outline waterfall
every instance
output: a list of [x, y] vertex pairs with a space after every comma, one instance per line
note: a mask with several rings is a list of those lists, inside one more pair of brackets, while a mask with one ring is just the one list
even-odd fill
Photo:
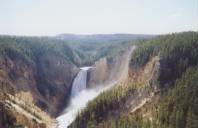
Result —
[[71, 96], [70, 103], [68, 107], [64, 110], [63, 114], [56, 118], [58, 124], [57, 128], [67, 128], [75, 119], [77, 115], [80, 110], [86, 107], [87, 103], [91, 100], [92, 100], [96, 97], [102, 92], [114, 86], [112, 85], [115, 85], [115, 82], [113, 82], [107, 86], [105, 87], [100, 86], [95, 88], [89, 89], [86, 88], [86, 86], [87, 80], [86, 82], [87, 76], [87, 72], [90, 67], [84, 67], [86, 68], [81, 68], [80, 72], [78, 74], [74, 80], [72, 85]]
[[79, 72], [75, 78], [72, 85], [71, 93], [71, 97], [69, 106], [64, 110], [63, 114], [58, 117], [56, 119], [58, 123], [58, 128], [67, 128], [72, 122], [75, 118], [79, 110], [80, 110], [86, 106], [87, 102], [95, 97], [95, 93], [87, 91], [86, 87], [87, 81], [87, 71], [92, 67], [83, 67]]
[[72, 86], [71, 93], [71, 97], [73, 97], [79, 94], [82, 90], [86, 89], [87, 79], [87, 72], [90, 67], [83, 67], [83, 69], [82, 67], [80, 71], [74, 80]]
[[113, 82], [107, 86], [105, 87], [100, 86], [95, 88], [89, 89], [86, 88], [86, 86], [87, 80], [86, 82], [87, 76], [87, 72], [90, 67], [84, 67], [86, 68], [81, 68], [80, 72], [78, 74], [74, 80], [72, 85], [71, 96], [70, 103], [68, 107], [64, 110], [63, 114], [56, 118], [58, 125], [56, 128], [67, 128], [75, 119], [77, 115], [80, 110], [86, 107], [87, 103], [91, 100], [92, 100], [96, 97], [102, 92], [114, 86], [112, 85], [115, 85], [115, 82]]

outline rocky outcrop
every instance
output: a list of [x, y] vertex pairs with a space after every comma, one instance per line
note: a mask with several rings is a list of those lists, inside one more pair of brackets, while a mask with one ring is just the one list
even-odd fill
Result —
[[[78, 70], [76, 67], [69, 63], [62, 57], [52, 53], [46, 53], [38, 57], [37, 62], [37, 76], [36, 74], [37, 82], [37, 88], [42, 95], [43, 95], [46, 100], [47, 98], [48, 103], [51, 108], [51, 112], [49, 112], [54, 114], [58, 112], [56, 110], [57, 108], [61, 109], [67, 101], [69, 97], [70, 93], [71, 85], [72, 87], [72, 82], [74, 78], [78, 71]], [[50, 106], [51, 102], [53, 102], [54, 106]], [[41, 105], [41, 107], [43, 107], [42, 104], [40, 104], [38, 101], [38, 105]]]
[[88, 71], [88, 77], [87, 84], [88, 82], [88, 87], [103, 86], [104, 86], [121, 81], [127, 79], [128, 75], [128, 71], [130, 56], [132, 52], [135, 47], [131, 47], [131, 48], [126, 49], [123, 51], [122, 51], [115, 56], [111, 57], [108, 57], [102, 58], [96, 62], [95, 63], [93, 67], [93, 68]]
[[129, 71], [129, 75], [128, 80], [130, 83], [145, 84], [148, 83], [155, 82], [159, 76], [160, 63], [160, 59], [159, 56], [154, 56], [156, 57], [153, 57], [142, 67], [138, 69], [132, 67], [134, 66], [130, 65]]

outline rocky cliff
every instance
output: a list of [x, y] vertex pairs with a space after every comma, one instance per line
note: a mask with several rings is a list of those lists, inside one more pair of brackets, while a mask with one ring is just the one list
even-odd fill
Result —
[[35, 104], [47, 112], [54, 116], [58, 113], [58, 111], [64, 103], [68, 97], [72, 82], [72, 81], [78, 70], [77, 68], [69, 63], [62, 57], [52, 52], [48, 52], [38, 56], [34, 63], [30, 63], [26, 61], [23, 57], [16, 55], [12, 57], [8, 55], [0, 57], [0, 80], [3, 88], [9, 88], [8, 93], [12, 90], [12, 95], [15, 95], [21, 92], [28, 92], [30, 93], [29, 97], [33, 99], [32, 103]]
[[132, 47], [125, 49], [121, 51], [117, 54], [113, 56], [109, 57], [106, 57], [102, 58], [95, 62], [96, 63], [92, 66], [94, 67], [88, 71], [88, 78], [87, 83], [88, 81], [88, 87], [102, 86], [106, 86], [113, 83], [115, 84], [116, 83], [127, 79], [128, 75], [128, 71], [130, 56], [135, 47], [133, 45]]

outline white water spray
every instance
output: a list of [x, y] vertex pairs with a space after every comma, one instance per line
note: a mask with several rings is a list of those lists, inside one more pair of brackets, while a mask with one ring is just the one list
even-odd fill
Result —
[[[59, 116], [56, 120], [58, 121], [58, 128], [67, 128], [75, 119], [78, 113], [81, 110], [86, 107], [87, 103], [92, 100], [96, 97], [103, 91], [108, 89], [112, 87], [116, 82], [113, 82], [109, 85], [105, 87], [103, 86], [98, 86], [97, 88], [91, 89], [86, 89], [86, 81], [87, 75], [87, 70], [91, 67], [84, 67], [86, 68], [81, 68], [81, 70], [78, 74], [73, 83], [72, 87], [71, 98], [69, 106], [64, 110], [63, 114]], [[86, 76], [80, 76], [82, 75], [86, 75]], [[81, 87], [82, 86], [84, 87]]]
[[86, 89], [87, 79], [87, 70], [91, 67], [83, 67], [85, 68], [81, 68], [81, 70], [78, 74], [74, 80], [72, 87], [71, 93], [71, 97], [75, 97], [77, 95], [79, 95], [77, 94], [81, 92], [81, 91]]
[[58, 124], [58, 128], [65, 128], [69, 126], [75, 118], [79, 110], [80, 110], [86, 106], [87, 102], [95, 97], [95, 96], [94, 92], [86, 90], [87, 78], [87, 72], [90, 67], [83, 67], [78, 74], [74, 80], [71, 91], [71, 96], [70, 105], [65, 109], [63, 114], [57, 118]]

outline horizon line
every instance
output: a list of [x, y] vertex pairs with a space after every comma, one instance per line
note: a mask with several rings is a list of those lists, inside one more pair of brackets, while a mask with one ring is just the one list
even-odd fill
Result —
[[11, 36], [15, 37], [13, 36], [18, 37], [54, 37], [62, 35], [66, 35], [81, 36], [85, 36], [100, 35], [150, 35], [152, 36], [165, 35], [177, 33], [188, 32], [198, 32], [198, 30], [187, 30], [185, 31], [178, 31], [174, 32], [160, 33], [129, 33], [125, 32], [127, 33], [122, 32], [108, 33], [70, 33], [64, 32], [66, 33], [52, 34], [14, 34], [0, 33], [0, 36]]

